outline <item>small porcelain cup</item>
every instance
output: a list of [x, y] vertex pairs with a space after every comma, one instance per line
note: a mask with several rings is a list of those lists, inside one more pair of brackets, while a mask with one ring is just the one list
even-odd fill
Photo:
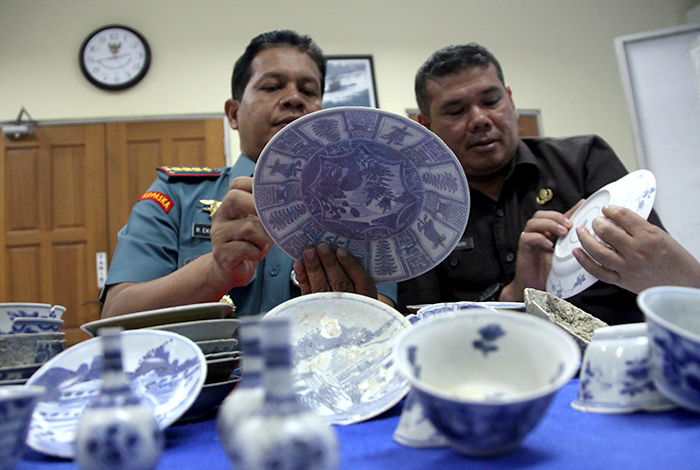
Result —
[[570, 406], [580, 411], [598, 413], [629, 413], [639, 411], [662, 411], [677, 407], [658, 391], [652, 379], [649, 343], [646, 323], [636, 323], [599, 328], [594, 331], [593, 339], [586, 349], [581, 370], [578, 397]]
[[636, 300], [645, 317], [648, 327], [651, 351], [652, 378], [657, 388], [666, 396], [686, 409], [700, 413], [700, 289], [666, 286], [660, 286], [642, 291]]
[[0, 436], [2, 436], [2, 445], [0, 445], [0, 469], [12, 469], [21, 457], [26, 447], [25, 442], [33, 411], [38, 400], [45, 392], [45, 388], [40, 386], [6, 386], [0, 387]]

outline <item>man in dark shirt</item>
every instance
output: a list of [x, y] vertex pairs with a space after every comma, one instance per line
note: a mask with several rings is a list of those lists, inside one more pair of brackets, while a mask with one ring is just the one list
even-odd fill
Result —
[[[468, 224], [462, 239], [453, 252], [437, 267], [423, 275], [399, 285], [399, 308], [405, 312], [406, 305], [467, 300], [523, 301], [523, 290], [528, 287], [544, 290], [556, 239], [567, 233], [573, 224], [569, 218], [580, 202], [605, 185], [628, 173], [614, 151], [598, 136], [584, 136], [560, 139], [519, 137], [518, 114], [498, 61], [488, 50], [476, 44], [449, 46], [434, 53], [418, 71], [415, 86], [420, 112], [417, 119], [444, 140], [461, 162], [470, 186], [471, 210]], [[610, 324], [642, 321], [643, 317], [636, 305], [635, 294], [615, 286], [598, 282], [587, 290], [566, 300]], [[649, 220], [660, 226], [659, 218], [653, 212]]]

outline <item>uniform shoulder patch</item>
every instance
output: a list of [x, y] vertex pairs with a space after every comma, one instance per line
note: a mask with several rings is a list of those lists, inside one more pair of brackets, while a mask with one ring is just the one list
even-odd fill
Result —
[[148, 191], [140, 197], [138, 201], [147, 200], [151, 200], [157, 203], [163, 209], [165, 213], [168, 213], [173, 206], [174, 205], [171, 199], [166, 195], [162, 193], [154, 191]]
[[215, 169], [208, 167], [174, 166], [164, 166], [156, 168], [158, 172], [167, 177], [168, 180], [175, 179], [215, 179], [220, 176], [220, 172]]

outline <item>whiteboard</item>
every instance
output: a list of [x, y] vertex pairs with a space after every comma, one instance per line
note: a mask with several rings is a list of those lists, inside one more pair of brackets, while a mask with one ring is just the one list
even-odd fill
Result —
[[615, 38], [615, 42], [620, 69], [631, 115], [639, 166], [653, 172], [657, 180], [657, 193], [654, 207], [659, 214], [667, 230], [687, 249], [700, 260], [700, 23]]

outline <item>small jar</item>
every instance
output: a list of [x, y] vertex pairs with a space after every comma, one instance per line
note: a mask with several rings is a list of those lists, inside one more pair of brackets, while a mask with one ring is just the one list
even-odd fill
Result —
[[319, 416], [312, 411], [307, 410], [298, 402], [294, 389], [294, 383], [289, 324], [286, 320], [267, 320], [261, 322], [263, 330], [263, 352], [265, 360], [265, 372], [264, 376], [265, 398], [261, 410], [243, 419], [233, 436], [230, 455], [236, 470], [287, 469], [322, 470], [332, 470], [338, 467], [338, 447], [334, 429]]
[[263, 405], [265, 397], [263, 378], [265, 363], [262, 347], [262, 325], [258, 322], [243, 322], [238, 329], [238, 337], [241, 350], [243, 354], [241, 365], [241, 380], [223, 402], [218, 411], [216, 423], [219, 439], [227, 455], [231, 456], [233, 451], [232, 446], [232, 438], [235, 432], [247, 416], [259, 412]]

